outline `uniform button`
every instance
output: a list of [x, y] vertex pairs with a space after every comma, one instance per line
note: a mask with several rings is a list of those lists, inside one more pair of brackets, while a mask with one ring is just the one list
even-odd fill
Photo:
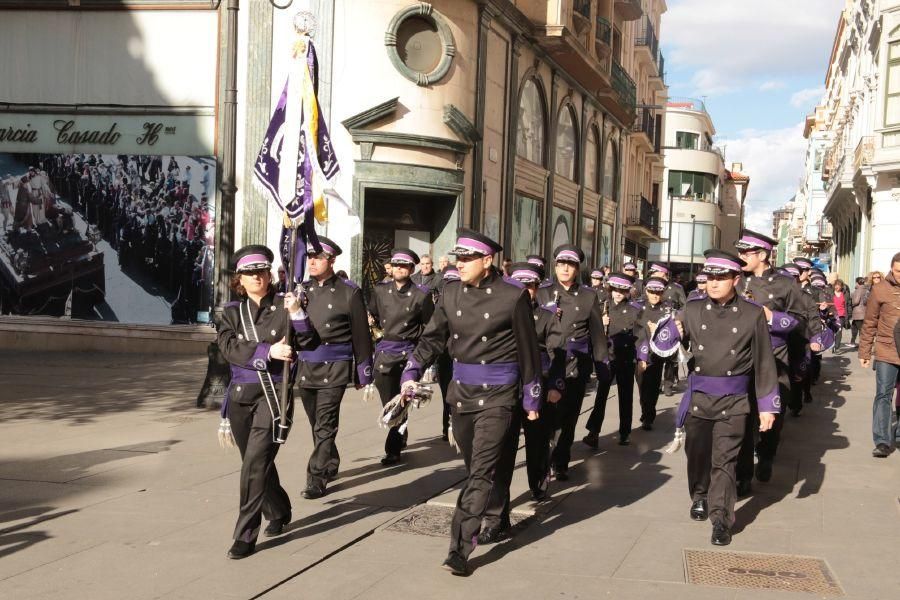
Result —
[[772, 280], [773, 282], [773, 277], [770, 276], [768, 280], [771, 282]]
[[277, 331], [275, 330], [271, 330], [271, 335], [275, 336], [276, 334], [277, 336]]
[[704, 347], [702, 344], [698, 346], [698, 350], [702, 351], [704, 348]]
[[722, 415], [726, 415], [726, 411], [723, 410], [722, 413]]
[[492, 292], [491, 288], [486, 288], [486, 292], [487, 294], [491, 294]]
[[244, 338], [243, 334], [238, 334], [238, 339], [243, 340], [241, 339], [245, 339]]
[[711, 310], [711, 304], [707, 304], [706, 307], [707, 310]]
[[730, 350], [731, 355], [735, 355], [736, 353], [737, 352], [733, 349]]
[[464, 287], [463, 291], [465, 292], [463, 293], [467, 293], [468, 291], [468, 287]]
[[487, 363], [486, 362], [485, 360], [481, 360], [480, 363], [481, 364], [483, 365]]
[[623, 309], [622, 312], [623, 314], [627, 313], [627, 309]]
[[[481, 406], [483, 406], [484, 402], [483, 398], [478, 401], [478, 405]], [[487, 387], [486, 383], [484, 387]]]
[[573, 328], [577, 328], [577, 324], [573, 323], [572, 326]]
[[332, 304], [328, 304], [328, 309], [332, 309], [333, 307], [333, 305]]
[[458, 334], [454, 334], [453, 337], [454, 339], [458, 339], [459, 338]]
[[407, 295], [408, 297], [412, 295], [411, 292], [407, 292]]
[[707, 329], [707, 325], [706, 324], [702, 324], [701, 327], [702, 330], [706, 330]]
[[695, 372], [699, 372], [700, 371], [700, 367], [698, 366], [696, 367], [695, 368]]
[[488, 339], [487, 336], [482, 336], [481, 339], [482, 342], [487, 342]]
[[738, 331], [738, 330], [735, 326], [732, 330], [732, 332], [736, 334]]
[[407, 351], [402, 351], [402, 355], [405, 356], [407, 355]]
[[408, 307], [406, 307], [406, 311], [409, 312], [410, 310], [410, 308]]
[[693, 406], [693, 410], [696, 411], [698, 410], [698, 407], [697, 406]]
[[738, 312], [738, 308], [736, 306], [732, 308], [733, 312]]
[[328, 361], [324, 361], [324, 364], [327, 365], [330, 363]]
[[324, 383], [328, 383], [328, 379], [326, 378], [322, 381], [324, 381]]
[[403, 325], [405, 327], [407, 326], [407, 322], [404, 322]]
[[578, 294], [577, 290], [574, 294], [576, 297]]
[[490, 318], [490, 314], [486, 312], [485, 314], [484, 312], [484, 317], [485, 319], [489, 319]]
[[461, 402], [457, 402], [457, 407], [461, 407], [462, 405], [462, 403]]
[[237, 386], [236, 389], [236, 391], [241, 391], [242, 389], [242, 387], [241, 386]]
[[575, 309], [577, 311], [581, 310], [580, 309], [580, 307], [576, 306]]
[[[483, 389], [487, 389], [488, 388], [488, 384], [487, 383], [483, 383], [482, 385]], [[482, 401], [479, 401], [479, 404], [482, 404]]]
[[330, 324], [326, 323], [326, 328], [330, 328]]
[[773, 299], [774, 297], [774, 295], [770, 293], [768, 296], [769, 299]]
[[536, 315], [533, 317], [535, 321], [538, 321], [539, 317]]
[[276, 306], [271, 306], [270, 309], [270, 311], [274, 311], [276, 310]]
[[457, 310], [456, 313], [456, 314], [459, 318], [462, 314], [460, 310]]
[[327, 345], [325, 346], [329, 345], [329, 342], [324, 342], [324, 345]]
[[389, 290], [388, 293], [391, 294], [392, 294], [392, 290]]
[[332, 293], [335, 292], [335, 288], [331, 287], [333, 288], [330, 288], [330, 290]]
[[730, 376], [732, 375], [732, 371], [728, 370], [730, 371], [727, 371], [727, 375]]
[[301, 381], [305, 381], [306, 379], [306, 377], [305, 376], [301, 376]]
[[459, 386], [460, 382], [461, 384], [460, 380], [456, 380], [456, 382]]

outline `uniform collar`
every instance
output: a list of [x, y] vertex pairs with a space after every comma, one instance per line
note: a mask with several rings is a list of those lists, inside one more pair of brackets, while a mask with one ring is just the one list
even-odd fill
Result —
[[713, 300], [707, 296], [707, 300], [711, 305], [716, 306], [720, 308], [728, 308], [736, 304], [738, 300], [739, 294], [735, 292], [735, 293], [729, 301], [724, 304], [721, 304], [714, 300]]
[[580, 285], [577, 281], [570, 286], [568, 290], [566, 289], [564, 285], [559, 282], [556, 282], [557, 289], [562, 293], [574, 294], [579, 291]]
[[[325, 280], [320, 284], [315, 278], [311, 278], [310, 280], [314, 287], [327, 287], [333, 285], [338, 278], [335, 272], [332, 276]], [[392, 285], [393, 283], [392, 279], [391, 281]]]
[[397, 291], [402, 294], [408, 291], [413, 284], [411, 279], [408, 279], [406, 283], [398, 289], [394, 281], [391, 281], [389, 285], [390, 285], [392, 289]]
[[474, 288], [483, 289], [490, 286], [495, 284], [498, 278], [496, 271], [492, 268], [484, 278], [476, 285], [465, 284], [465, 287], [470, 288]]

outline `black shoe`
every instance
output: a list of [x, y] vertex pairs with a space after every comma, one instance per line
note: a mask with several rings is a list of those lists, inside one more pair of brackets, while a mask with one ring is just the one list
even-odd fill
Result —
[[800, 416], [801, 412], [802, 411], [798, 408], [791, 408], [790, 411], [791, 416], [796, 418]]
[[383, 456], [380, 461], [383, 466], [389, 466], [394, 465], [400, 462], [400, 454], [392, 454], [388, 453]]
[[547, 491], [542, 489], [533, 489], [531, 491], [532, 495], [532, 499], [536, 502], [542, 502], [549, 499], [549, 495]]
[[620, 434], [618, 445], [622, 446], [626, 446], [630, 444], [629, 435], [624, 435]]
[[772, 473], [772, 461], [768, 460], [760, 460], [757, 464], [755, 472], [755, 476], [758, 481], [763, 482], [767, 482], [771, 479]]
[[568, 469], [554, 469], [554, 476], [555, 480], [560, 481], [569, 481]]
[[693, 502], [690, 511], [690, 516], [692, 520], [699, 521], [705, 521], [708, 517], [708, 505], [706, 499], [701, 499]]
[[285, 528], [291, 521], [291, 514], [289, 513], [280, 519], [275, 519], [269, 522], [263, 533], [267, 537], [272, 537], [282, 534]]
[[732, 535], [729, 527], [720, 522], [713, 523], [713, 529], [711, 537], [711, 544], [718, 546], [725, 546], [730, 544], [732, 540]]
[[508, 522], [505, 524], [501, 524], [496, 527], [489, 527], [482, 530], [477, 537], [478, 544], [492, 544], [500, 541], [506, 538], [510, 525]]
[[668, 397], [674, 396], [673, 395], [673, 388], [672, 383], [668, 381], [664, 383], [664, 395]]
[[247, 542], [236, 540], [228, 551], [226, 556], [231, 559], [242, 559], [247, 557], [254, 553], [255, 549], [255, 542]]
[[455, 552], [451, 552], [442, 564], [443, 569], [450, 571], [453, 575], [460, 576], [468, 576], [469, 572], [466, 558]]
[[443, 433], [441, 437], [442, 441], [449, 441], [449, 437], [448, 433]]
[[748, 496], [752, 491], [752, 487], [751, 482], [748, 478], [748, 480], [738, 480], [736, 488], [737, 490], [737, 496], [740, 498]]
[[647, 431], [652, 431], [653, 429], [653, 424], [650, 422], [643, 422], [641, 426], [641, 429]]
[[599, 437], [597, 433], [589, 432], [582, 440], [584, 444], [588, 446], [593, 449], [598, 449], [599, 443]]
[[877, 445], [872, 452], [872, 456], [878, 458], [884, 458], [890, 455], [892, 451], [891, 447], [886, 444], [882, 443]]
[[322, 497], [325, 495], [325, 491], [324, 487], [320, 487], [312, 485], [309, 485], [303, 490], [301, 494], [303, 498], [308, 499], [317, 499]]

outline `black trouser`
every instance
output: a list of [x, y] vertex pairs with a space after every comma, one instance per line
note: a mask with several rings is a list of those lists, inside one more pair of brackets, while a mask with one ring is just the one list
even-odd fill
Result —
[[314, 447], [308, 463], [307, 474], [307, 486], [324, 489], [328, 481], [336, 477], [340, 462], [340, 457], [335, 443], [339, 424], [340, 404], [346, 388], [340, 387], [315, 389], [299, 387], [299, 394], [302, 400], [311, 428]]
[[467, 470], [467, 478], [460, 492], [451, 524], [450, 543], [450, 552], [457, 552], [467, 558], [474, 549], [477, 537], [491, 497], [497, 468], [504, 450], [508, 447], [514, 411], [518, 411], [519, 407], [499, 406], [476, 412], [459, 414], [455, 409], [452, 415], [452, 425], [455, 438], [462, 454]]
[[[401, 362], [392, 367], [389, 371], [383, 372], [376, 370], [374, 377], [374, 384], [380, 395], [382, 406], [386, 405], [393, 398], [400, 393], [400, 380], [405, 363]], [[384, 450], [387, 455], [400, 455], [406, 435], [400, 433], [400, 425], [390, 428], [385, 441]]]
[[[242, 461], [240, 480], [240, 508], [232, 539], [251, 543], [257, 540], [262, 517], [271, 520], [285, 518], [291, 511], [291, 504], [287, 494], [280, 484], [279, 476], [274, 461], [281, 444], [273, 443], [273, 420], [259, 384], [242, 384], [232, 388], [227, 411], [235, 441], [241, 453]], [[254, 397], [251, 391], [255, 388], [260, 393]], [[289, 407], [289, 416], [293, 410], [292, 398]], [[240, 402], [246, 399], [253, 399], [252, 403]]]
[[613, 376], [616, 380], [619, 411], [619, 432], [620, 438], [629, 436], [632, 428], [633, 410], [633, 394], [635, 367], [634, 354], [614, 358], [606, 369], [600, 369], [597, 380], [597, 389], [593, 409], [588, 419], [586, 427], [589, 432], [599, 435], [605, 415], [606, 406]]
[[[775, 420], [773, 426], [765, 432], [759, 432], [759, 415], [754, 391], [750, 398], [751, 413], [746, 420], [746, 430], [743, 443], [738, 457], [737, 474], [737, 479], [741, 481], [749, 481], [753, 478], [754, 455], [754, 449], [760, 462], [773, 462], [780, 442], [780, 434], [783, 426], [786, 401], [781, 401], [780, 412], [775, 414]], [[780, 360], [776, 359], [776, 365], [778, 372], [778, 393], [782, 400], [788, 398], [790, 393], [790, 385], [786, 365]]]
[[856, 344], [857, 337], [861, 331], [863, 322], [863, 320], [851, 320], [851, 346]]
[[640, 421], [643, 423], [652, 424], [655, 420], [657, 404], [660, 392], [660, 385], [662, 378], [665, 360], [657, 356], [652, 356], [648, 365], [641, 377], [639, 390], [640, 396], [641, 414]]
[[437, 360], [438, 372], [438, 382], [442, 396], [442, 434], [446, 436], [450, 425], [450, 417], [451, 411], [450, 406], [447, 401], [447, 395], [450, 384], [452, 380], [452, 360], [447, 352], [443, 352]]
[[723, 523], [729, 527], [734, 524], [734, 508], [736, 496], [735, 464], [741, 448], [748, 415], [735, 415], [722, 420], [708, 420], [695, 417], [689, 414], [685, 422], [685, 450], [687, 458], [688, 483], [692, 501], [707, 499], [710, 521]]
[[572, 445], [576, 428], [592, 367], [592, 360], [590, 356], [580, 354], [577, 359], [577, 377], [565, 377], [565, 389], [559, 402], [555, 405], [549, 403], [545, 404], [545, 411], [551, 430], [550, 436], [552, 447], [551, 463], [556, 472], [564, 472], [568, 470]]
[[835, 340], [833, 348], [833, 352], [840, 350], [844, 327], [845, 321], [845, 317], [841, 317], [837, 317], [839, 327], [835, 333]]
[[664, 381], [668, 382], [674, 385], [678, 379], [678, 359], [677, 353], [664, 359], [659, 359], [664, 361], [664, 375], [663, 377]]

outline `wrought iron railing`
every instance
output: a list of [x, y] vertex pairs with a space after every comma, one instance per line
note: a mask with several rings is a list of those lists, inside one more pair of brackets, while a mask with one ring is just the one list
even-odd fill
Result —
[[654, 27], [648, 16], [644, 16], [638, 27], [635, 43], [636, 46], [644, 46], [648, 47], [655, 61], [658, 53], [659, 45], [658, 39]]
[[656, 142], [655, 117], [649, 108], [644, 108], [639, 110], [631, 130], [636, 133], [644, 133], [648, 138], [652, 146]]
[[639, 194], [631, 195], [626, 216], [626, 225], [644, 227], [650, 231], [655, 235], [659, 235], [659, 224], [657, 212], [654, 206], [647, 198]]
[[581, 15], [586, 19], [590, 19], [591, 9], [591, 0], [573, 0], [573, 8], [576, 13]]
[[612, 85], [613, 89], [617, 95], [620, 103], [629, 114], [634, 114], [636, 110], [636, 86], [634, 82], [621, 65], [617, 62], [613, 60], [612, 67]]
[[598, 15], [596, 18], [596, 31], [595, 38], [598, 43], [602, 43], [608, 46], [612, 46], [612, 25], [608, 20]]

